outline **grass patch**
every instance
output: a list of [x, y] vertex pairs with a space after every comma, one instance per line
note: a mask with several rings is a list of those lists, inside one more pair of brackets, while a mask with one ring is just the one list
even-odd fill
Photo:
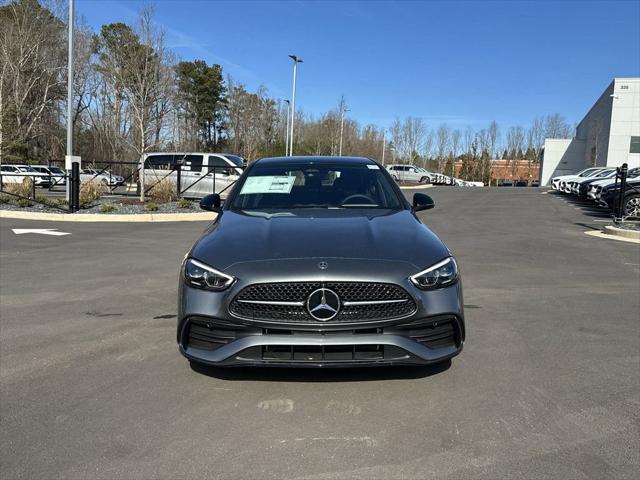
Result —
[[159, 209], [158, 205], [152, 202], [145, 204], [145, 209], [148, 211], [156, 211]]
[[34, 203], [29, 200], [25, 199], [20, 198], [22, 199], [18, 199], [17, 204], [20, 208], [24, 208], [32, 206], [33, 204]]

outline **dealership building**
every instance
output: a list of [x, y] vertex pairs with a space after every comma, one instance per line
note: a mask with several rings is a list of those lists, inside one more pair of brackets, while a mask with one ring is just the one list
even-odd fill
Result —
[[575, 137], [571, 139], [545, 139], [540, 168], [541, 185], [547, 185], [554, 176], [571, 174], [592, 166], [616, 167], [626, 163], [631, 167], [640, 166], [640, 78], [615, 78], [576, 127]]

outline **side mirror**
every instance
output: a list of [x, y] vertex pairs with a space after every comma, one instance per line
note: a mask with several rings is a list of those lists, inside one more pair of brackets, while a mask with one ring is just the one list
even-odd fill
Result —
[[431, 197], [423, 193], [415, 193], [413, 197], [413, 210], [417, 212], [418, 211], [426, 210], [434, 208], [435, 204]]
[[215, 193], [207, 195], [201, 199], [200, 204], [200, 208], [204, 210], [216, 212], [221, 212], [221, 202], [220, 195]]

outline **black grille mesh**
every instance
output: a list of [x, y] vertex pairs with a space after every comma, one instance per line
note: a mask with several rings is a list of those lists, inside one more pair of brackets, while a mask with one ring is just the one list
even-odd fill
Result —
[[[250, 285], [241, 291], [230, 304], [230, 312], [239, 317], [255, 320], [274, 321], [293, 323], [332, 323], [386, 320], [408, 316], [416, 311], [416, 305], [408, 293], [402, 288], [394, 284], [359, 282], [296, 282], [294, 283], [278, 283]], [[328, 322], [319, 322], [309, 315], [306, 306], [307, 299], [312, 292], [323, 287], [334, 291], [340, 298], [342, 304], [338, 315]], [[303, 305], [277, 305], [244, 303], [238, 300], [285, 302], [303, 302]], [[396, 302], [362, 305], [344, 305], [345, 302], [384, 301], [390, 300], [407, 300], [403, 302]]]

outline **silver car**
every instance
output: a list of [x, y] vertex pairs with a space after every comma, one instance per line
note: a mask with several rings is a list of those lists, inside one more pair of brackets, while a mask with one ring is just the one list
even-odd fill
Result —
[[404, 164], [398, 164], [394, 165], [390, 165], [386, 167], [395, 181], [408, 181], [422, 183], [430, 183], [432, 174], [423, 168], [412, 165]]
[[219, 194], [209, 194], [201, 200], [201, 207], [219, 214], [186, 256], [180, 269], [177, 336], [179, 351], [192, 362], [220, 366], [254, 365], [317, 366], [424, 364], [446, 361], [462, 351], [465, 334], [462, 285], [456, 260], [443, 242], [420, 221], [415, 212], [434, 208], [431, 197], [416, 192], [410, 205], [386, 170], [372, 159], [353, 157], [286, 157], [259, 159], [247, 168], [222, 206]]

